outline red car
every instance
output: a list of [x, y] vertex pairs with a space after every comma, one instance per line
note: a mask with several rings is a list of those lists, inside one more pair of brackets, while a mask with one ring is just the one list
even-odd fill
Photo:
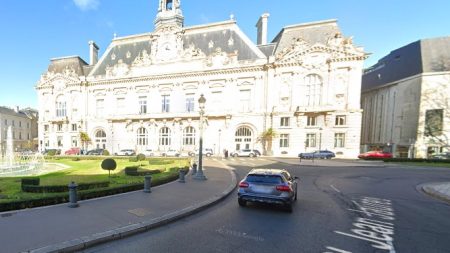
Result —
[[370, 152], [363, 153], [358, 156], [358, 158], [363, 159], [386, 159], [391, 158], [393, 157], [392, 153], [381, 151], [368, 151]]
[[79, 155], [80, 153], [80, 148], [70, 148], [69, 150], [65, 151], [65, 155]]

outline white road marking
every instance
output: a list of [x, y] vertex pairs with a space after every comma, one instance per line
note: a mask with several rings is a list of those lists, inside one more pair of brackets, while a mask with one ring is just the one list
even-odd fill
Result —
[[334, 189], [336, 192], [341, 193], [340, 190], [337, 189], [334, 185], [330, 185], [330, 187]]
[[331, 250], [334, 252], [328, 251], [323, 253], [331, 253], [335, 252], [342, 253], [352, 253], [352, 252], [339, 249], [332, 247], [327, 246], [326, 249]]

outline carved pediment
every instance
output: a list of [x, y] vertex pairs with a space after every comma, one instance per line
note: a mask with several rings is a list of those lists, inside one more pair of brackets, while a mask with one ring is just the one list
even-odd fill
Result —
[[217, 47], [211, 55], [209, 55], [205, 61], [205, 65], [208, 67], [214, 67], [231, 66], [235, 65], [238, 61], [238, 51], [236, 50], [235, 52], [231, 53], [227, 53], [223, 51], [220, 47]]
[[55, 83], [60, 83], [62, 82], [68, 84], [75, 84], [80, 83], [80, 78], [75, 72], [73, 69], [67, 69], [67, 71], [65, 70], [61, 73], [56, 73], [52, 71], [48, 71], [43, 74], [42, 74], [37, 86], [40, 87], [50, 86], [54, 86]]
[[128, 64], [124, 63], [122, 59], [118, 60], [118, 63], [112, 66], [107, 66], [106, 69], [106, 77], [123, 77], [128, 75], [130, 71], [130, 68]]

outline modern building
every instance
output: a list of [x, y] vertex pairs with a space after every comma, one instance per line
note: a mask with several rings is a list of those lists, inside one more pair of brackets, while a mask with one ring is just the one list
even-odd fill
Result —
[[[139, 152], [146, 149], [161, 150], [173, 149], [185, 152], [197, 149], [199, 134], [199, 118], [198, 99], [202, 93], [206, 99], [204, 134], [204, 147], [213, 149], [217, 154], [226, 149], [231, 151], [244, 148], [259, 149], [267, 154], [295, 156], [300, 152], [322, 149], [334, 150], [341, 157], [355, 157], [359, 153], [361, 121], [360, 94], [362, 68], [366, 55], [362, 48], [354, 45], [351, 38], [343, 37], [335, 19], [284, 27], [271, 42], [267, 44], [267, 25], [269, 14], [263, 14], [257, 22], [257, 44], [251, 41], [241, 30], [234, 19], [216, 23], [186, 27], [179, 0], [160, 0], [154, 32], [114, 38], [102, 56], [98, 57], [99, 46], [90, 41], [90, 63], [77, 56], [52, 59], [47, 72], [43, 74], [36, 87], [39, 99], [40, 125], [39, 137], [41, 148], [59, 148], [63, 150], [80, 145], [80, 132], [86, 133], [91, 139], [88, 148], [101, 147], [114, 153], [121, 149], [130, 148]], [[274, 132], [273, 138], [261, 138], [271, 130]]]
[[38, 126], [38, 113], [36, 110], [29, 108], [21, 109], [21, 110], [17, 107], [13, 109], [6, 107], [0, 106], [0, 156], [4, 156], [6, 150], [6, 146], [8, 135], [8, 128], [12, 127], [11, 128], [11, 137], [10, 137], [13, 141], [13, 147], [15, 151], [26, 150], [34, 150], [37, 148]]
[[395, 50], [380, 60], [373, 66], [365, 70], [362, 80], [362, 96], [361, 100], [363, 111], [363, 124], [361, 141], [363, 150], [382, 149], [391, 151], [398, 157], [419, 157], [423, 158], [435, 153], [450, 151], [450, 37], [440, 37], [442, 38], [426, 39], [417, 41]]

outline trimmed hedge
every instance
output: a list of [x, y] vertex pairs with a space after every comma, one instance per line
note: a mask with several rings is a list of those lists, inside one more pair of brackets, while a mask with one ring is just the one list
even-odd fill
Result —
[[23, 191], [23, 187], [26, 185], [39, 186], [40, 182], [40, 178], [38, 177], [34, 177], [30, 178], [22, 178], [21, 181], [21, 185]]
[[174, 162], [174, 160], [160, 159], [150, 159], [149, 162], [150, 165], [165, 165], [170, 164]]
[[154, 174], [161, 173], [162, 171], [157, 169], [151, 170], [138, 170], [142, 168], [139, 166], [128, 166], [130, 167], [125, 167], [125, 174], [129, 176], [142, 176]]
[[142, 161], [146, 160], [146, 156], [143, 154], [141, 153], [136, 156], [136, 157], [138, 161]]
[[[4, 203], [0, 203], [0, 212], [7, 211], [29, 208], [33, 208], [35, 207], [65, 203], [69, 201], [69, 197], [67, 193], [36, 199], [27, 200], [15, 201]], [[78, 200], [83, 200], [117, 194], [133, 191], [142, 190], [144, 187], [144, 182], [139, 184], [132, 184], [120, 186], [104, 189], [94, 189], [83, 191], [77, 192]], [[178, 179], [178, 173], [175, 172], [162, 176], [156, 180], [152, 180], [152, 187], [158, 186]]]
[[[35, 193], [49, 193], [68, 192], [69, 190], [68, 185], [52, 185], [48, 186], [30, 185], [22, 185], [22, 191], [26, 192]], [[109, 183], [108, 181], [104, 181], [102, 182], [82, 183], [78, 184], [77, 190], [87, 190], [92, 189], [109, 187]]]
[[382, 161], [387, 162], [412, 162], [421, 163], [419, 162], [428, 163], [450, 163], [450, 160], [440, 159], [434, 159], [416, 158], [410, 158], [412, 159], [406, 158], [391, 158], [389, 159], [385, 159]]

